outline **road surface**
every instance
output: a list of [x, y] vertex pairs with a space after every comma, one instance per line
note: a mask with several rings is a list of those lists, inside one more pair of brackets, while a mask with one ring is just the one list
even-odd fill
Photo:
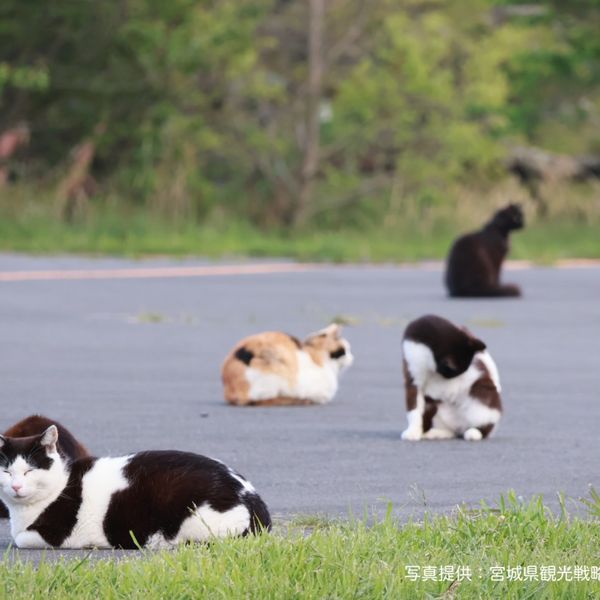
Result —
[[[0, 254], [0, 400], [2, 429], [34, 411], [62, 420], [94, 453], [116, 455], [144, 449], [184, 449], [217, 457], [239, 470], [253, 482], [276, 516], [283, 518], [316, 513], [332, 516], [383, 512], [390, 500], [400, 518], [420, 517], [424, 511], [449, 512], [460, 503], [494, 502], [510, 488], [525, 497], [542, 492], [549, 500], [562, 490], [575, 508], [591, 483], [600, 489], [597, 461], [600, 451], [600, 267], [520, 269], [506, 272], [506, 280], [523, 285], [524, 299], [452, 300], [445, 298], [440, 267], [289, 266], [282, 262], [226, 263], [237, 268], [223, 269], [208, 262], [155, 260], [139, 262], [112, 259], [36, 258]], [[425, 313], [436, 313], [466, 325], [486, 341], [500, 369], [506, 415], [493, 439], [480, 443], [458, 441], [408, 443], [399, 438], [405, 424], [400, 342], [406, 322]], [[329, 406], [277, 408], [233, 408], [223, 403], [219, 373], [222, 359], [237, 340], [252, 333], [277, 328], [302, 337], [336, 318], [352, 323], [346, 331], [357, 360], [341, 381], [339, 394]], [[0, 549], [8, 545], [10, 538], [7, 521], [0, 523]]]

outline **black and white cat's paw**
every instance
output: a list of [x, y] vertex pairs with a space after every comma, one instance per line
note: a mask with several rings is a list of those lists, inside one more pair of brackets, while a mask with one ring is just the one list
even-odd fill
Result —
[[52, 548], [42, 537], [37, 531], [30, 531], [26, 530], [19, 533], [14, 537], [15, 545], [19, 548], [35, 549], [46, 548]]
[[463, 434], [463, 439], [467, 441], [480, 441], [483, 439], [483, 435], [480, 429], [473, 427], [466, 430]]
[[423, 439], [432, 440], [443, 440], [454, 439], [456, 436], [454, 432], [450, 430], [443, 428], [431, 428], [423, 435]]
[[407, 441], [420, 441], [423, 437], [423, 433], [422, 429], [414, 427], [409, 427], [401, 433], [401, 439]]

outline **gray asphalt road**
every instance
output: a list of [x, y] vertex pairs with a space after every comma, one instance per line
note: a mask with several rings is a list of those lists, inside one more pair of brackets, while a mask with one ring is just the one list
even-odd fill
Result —
[[[507, 279], [523, 285], [526, 295], [522, 300], [449, 300], [443, 295], [440, 270], [390, 267], [333, 267], [302, 273], [167, 279], [0, 282], [0, 399], [2, 428], [35, 411], [63, 420], [95, 453], [112, 455], [150, 448], [178, 448], [211, 455], [226, 461], [251, 479], [276, 516], [316, 513], [339, 516], [366, 511], [384, 512], [389, 500], [400, 517], [420, 516], [424, 509], [449, 512], [460, 502], [494, 501], [511, 487], [524, 496], [540, 493], [550, 497], [561, 490], [574, 499], [586, 495], [590, 483], [600, 488], [598, 471], [600, 406], [600, 269], [535, 268], [507, 273]], [[478, 444], [459, 441], [410, 443], [399, 440], [405, 424], [399, 341], [406, 322], [429, 311], [466, 324], [486, 341], [500, 368], [506, 413], [495, 439]], [[219, 369], [224, 355], [240, 337], [263, 330], [282, 329], [300, 337], [324, 325], [341, 315], [356, 323], [346, 331], [357, 360], [342, 381], [339, 394], [330, 406], [285, 408], [231, 408], [222, 402]], [[0, 271], [139, 266], [127, 261], [62, 258], [29, 258], [0, 255]], [[7, 523], [0, 525], [0, 548], [9, 544]], [[143, 263], [147, 266], [171, 264], [165, 260]]]

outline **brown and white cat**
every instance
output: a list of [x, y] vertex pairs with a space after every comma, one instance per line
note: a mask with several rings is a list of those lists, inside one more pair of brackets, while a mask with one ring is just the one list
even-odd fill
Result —
[[443, 318], [432, 315], [426, 315], [410, 323], [405, 330], [403, 342], [403, 366], [405, 382], [408, 428], [401, 434], [403, 439], [413, 441], [424, 439], [448, 439], [458, 437], [471, 441], [477, 441], [489, 436], [499, 421], [502, 413], [501, 390], [497, 367], [482, 341], [476, 338], [465, 328], [460, 328]]
[[268, 509], [251, 484], [238, 473], [217, 460], [187, 452], [169, 451], [148, 451], [120, 457], [86, 457], [71, 461], [65, 460], [58, 451], [60, 437], [57, 426], [52, 425], [40, 435], [16, 438], [0, 436], [0, 497], [9, 507], [11, 533], [16, 545], [21, 548], [76, 548], [91, 547], [134, 548], [138, 547], [169, 548], [181, 543], [257, 533], [270, 528], [271, 522]]
[[333, 324], [313, 334], [302, 343], [297, 338], [281, 332], [264, 332], [241, 340], [227, 357], [222, 368], [225, 401], [235, 405], [279, 405], [322, 404], [330, 402], [337, 392], [339, 374], [352, 364], [353, 360], [349, 342], [341, 337], [341, 326]]
[[501, 265], [509, 250], [509, 235], [511, 231], [524, 227], [524, 215], [519, 205], [512, 204], [496, 212], [492, 220], [479, 231], [462, 236], [455, 241], [448, 256], [445, 279], [449, 295], [453, 297], [477, 297], [520, 296], [521, 292], [518, 286], [511, 284], [500, 284]]
[[[4, 436], [18, 438], [38, 435], [42, 433], [51, 425], [56, 425], [59, 435], [59, 442], [57, 446], [58, 451], [65, 460], [74, 460], [85, 457], [90, 455], [87, 448], [80, 443], [71, 433], [68, 429], [56, 421], [40, 415], [30, 415], [12, 426], [4, 432]], [[9, 518], [8, 510], [2, 502], [0, 502], [0, 518]]]

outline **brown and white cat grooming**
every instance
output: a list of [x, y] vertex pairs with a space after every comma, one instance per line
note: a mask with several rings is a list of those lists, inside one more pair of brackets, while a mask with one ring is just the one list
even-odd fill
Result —
[[349, 342], [341, 337], [341, 327], [335, 323], [309, 336], [302, 344], [297, 338], [281, 332], [264, 332], [241, 340], [227, 357], [222, 368], [225, 401], [234, 405], [270, 406], [279, 405], [324, 404], [330, 402], [337, 392], [339, 375], [352, 364], [353, 360]]
[[[59, 435], [59, 442], [57, 448], [58, 451], [65, 460], [74, 460], [89, 456], [89, 452], [71, 433], [68, 429], [56, 421], [40, 415], [32, 415], [20, 421], [12, 426], [4, 432], [4, 436], [16, 438], [34, 436], [43, 433], [50, 425], [56, 425]], [[0, 518], [8, 518], [9, 515], [8, 510], [2, 502], [0, 502]]]
[[402, 345], [408, 426], [402, 434], [402, 439], [412, 441], [424, 439], [449, 439], [459, 437], [471, 441], [478, 441], [489, 436], [501, 418], [502, 408], [498, 370], [484, 343], [475, 337], [465, 328], [461, 328], [438, 316], [428, 315], [411, 322], [406, 328]]
[[455, 241], [448, 256], [445, 279], [449, 295], [453, 297], [512, 297], [522, 295], [519, 287], [512, 284], [500, 284], [501, 265], [509, 250], [509, 236], [510, 232], [524, 227], [524, 215], [519, 205], [512, 204], [496, 212], [492, 220], [479, 231], [462, 236]]
[[39, 435], [15, 438], [0, 436], [0, 497], [9, 508], [11, 533], [17, 546], [21, 548], [66, 548], [105, 547], [133, 549], [137, 547], [170, 548], [181, 543], [257, 533], [270, 528], [271, 521], [268, 509], [252, 485], [238, 473], [217, 460], [195, 454], [170, 450], [140, 452], [126, 456], [97, 458], [89, 456], [72, 461], [64, 459], [59, 452], [60, 436], [57, 425], [51, 425]]

